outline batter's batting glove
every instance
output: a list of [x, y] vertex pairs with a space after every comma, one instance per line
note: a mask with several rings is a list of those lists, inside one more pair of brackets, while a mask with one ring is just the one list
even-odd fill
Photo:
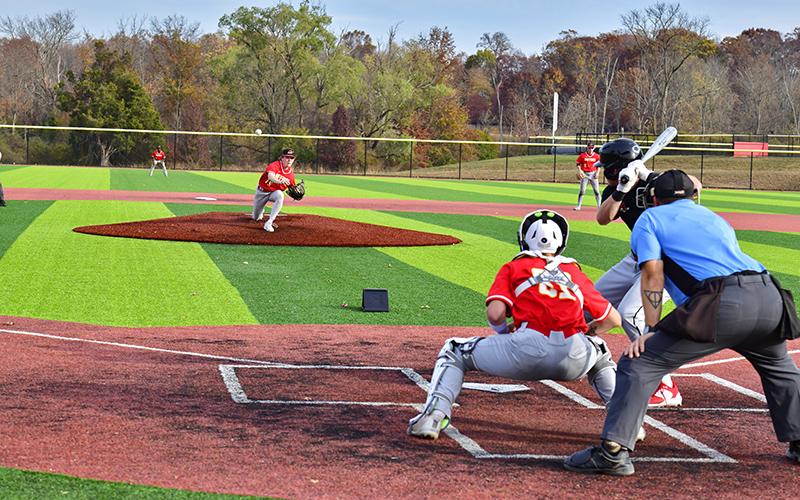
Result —
[[647, 182], [648, 178], [653, 172], [646, 167], [645, 163], [640, 160], [635, 160], [630, 162], [627, 167], [633, 167], [635, 170], [639, 179], [644, 182]]
[[624, 193], [628, 193], [632, 188], [639, 180], [638, 175], [635, 168], [633, 168], [629, 165], [621, 170], [619, 173], [619, 180], [616, 190]]

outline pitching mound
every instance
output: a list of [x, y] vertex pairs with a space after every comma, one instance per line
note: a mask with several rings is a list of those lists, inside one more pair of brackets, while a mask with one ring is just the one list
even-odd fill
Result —
[[80, 227], [74, 228], [74, 232], [106, 236], [148, 239], [233, 244], [294, 246], [336, 246], [359, 247], [453, 245], [462, 241], [451, 236], [356, 222], [321, 216], [305, 214], [291, 214], [278, 217], [275, 232], [267, 233], [263, 228], [263, 223], [253, 221], [249, 215], [238, 212], [211, 212], [202, 214], [134, 222]]

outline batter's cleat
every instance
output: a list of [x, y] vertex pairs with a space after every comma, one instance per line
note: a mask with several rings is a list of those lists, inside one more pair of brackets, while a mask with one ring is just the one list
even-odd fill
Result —
[[449, 424], [449, 418], [440, 410], [434, 410], [429, 414], [420, 414], [409, 421], [407, 432], [410, 435], [426, 439], [437, 439], [440, 432], [446, 428]]
[[264, 230], [271, 233], [272, 232], [276, 231], [275, 230], [273, 226], [270, 222], [268, 222], [264, 224]]
[[572, 210], [579, 211], [581, 210], [581, 206], [577, 206]]
[[636, 443], [638, 443], [644, 441], [646, 437], [646, 432], [643, 426], [641, 426], [637, 434], [636, 439]]
[[628, 450], [622, 449], [616, 453], [612, 453], [606, 449], [605, 444], [601, 444], [587, 448], [568, 457], [563, 464], [564, 468], [570, 471], [583, 473], [598, 474], [604, 474], [616, 476], [626, 476], [634, 474], [634, 467], [630, 459]]
[[682, 405], [682, 395], [673, 380], [672, 386], [668, 386], [662, 381], [648, 402], [648, 407], [652, 408], [659, 407], [678, 407]]
[[791, 441], [786, 455], [792, 461], [800, 463], [800, 440]]

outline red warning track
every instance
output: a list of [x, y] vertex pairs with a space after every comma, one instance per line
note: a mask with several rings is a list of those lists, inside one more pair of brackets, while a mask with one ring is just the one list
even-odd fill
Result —
[[[0, 465], [90, 478], [214, 492], [300, 497], [553, 497], [576, 496], [649, 497], [657, 490], [675, 497], [794, 497], [798, 465], [784, 459], [785, 446], [776, 442], [754, 370], [729, 350], [706, 360], [726, 362], [681, 369], [677, 378], [685, 398], [682, 410], [651, 411], [647, 414], [678, 433], [670, 435], [647, 425], [648, 437], [635, 454], [637, 476], [627, 479], [582, 476], [563, 471], [558, 458], [596, 441], [604, 411], [590, 408], [538, 382], [527, 383], [531, 391], [510, 394], [464, 391], [452, 424], [486, 454], [472, 452], [448, 436], [435, 442], [415, 440], [405, 434], [406, 421], [416, 413], [410, 404], [423, 402], [424, 390], [398, 368], [406, 367], [428, 378], [437, 351], [446, 337], [485, 334], [484, 328], [325, 325], [155, 328], [117, 328], [0, 316], [0, 348], [9, 362], [0, 364], [3, 393], [0, 404]], [[567, 388], [595, 402], [586, 381], [563, 384]], [[624, 338], [610, 338], [612, 349], [619, 354]], [[713, 374], [737, 385], [723, 385], [703, 373]], [[691, 444], [683, 434], [709, 447], [713, 453]], [[469, 375], [468, 381], [502, 382]], [[800, 351], [800, 341], [789, 347]]]
[[[568, 218], [572, 220], [595, 220], [595, 208], [585, 207], [583, 211], [575, 212], [565, 206], [543, 206], [532, 200], [530, 205], [501, 203], [457, 202], [429, 200], [406, 200], [351, 198], [332, 198], [309, 196], [302, 200], [299, 205], [360, 209], [461, 214], [522, 217], [533, 208], [548, 208], [561, 211], [569, 210]], [[195, 193], [127, 191], [91, 190], [60, 190], [25, 188], [6, 188], [7, 199], [36, 200], [113, 200], [192, 203], [231, 205], [252, 205], [252, 195]], [[736, 229], [784, 232], [800, 232], [800, 215], [721, 212], [720, 214]], [[197, 198], [214, 198], [214, 200], [198, 199]]]

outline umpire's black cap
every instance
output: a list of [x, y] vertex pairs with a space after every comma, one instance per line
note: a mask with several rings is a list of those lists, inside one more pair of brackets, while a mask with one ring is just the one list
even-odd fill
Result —
[[659, 175], [654, 181], [652, 193], [655, 197], [660, 199], [675, 198], [690, 198], [695, 194], [696, 189], [690, 177], [682, 170], [674, 169], [665, 172]]

